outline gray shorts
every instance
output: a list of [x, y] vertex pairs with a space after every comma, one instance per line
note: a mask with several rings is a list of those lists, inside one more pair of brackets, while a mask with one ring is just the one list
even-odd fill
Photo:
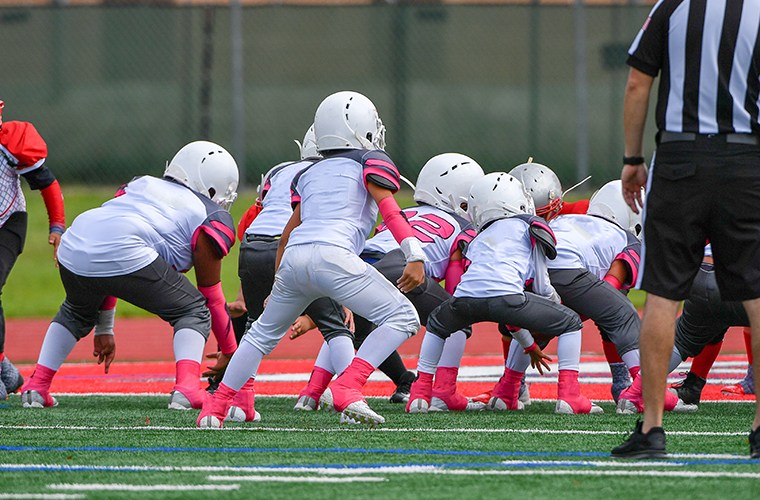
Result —
[[509, 295], [485, 298], [453, 297], [434, 310], [428, 319], [428, 330], [438, 336], [445, 339], [453, 333], [474, 323], [486, 321], [515, 326], [531, 331], [539, 344], [545, 344], [549, 339], [568, 332], [581, 330], [582, 323], [578, 315], [570, 309], [541, 296], [530, 293], [523, 295]]
[[205, 298], [185, 276], [174, 269], [159, 257], [146, 267], [127, 275], [108, 277], [85, 277], [77, 275], [60, 264], [59, 269], [61, 278], [66, 294], [66, 298], [53, 321], [64, 326], [78, 339], [87, 336], [96, 323], [100, 305], [106, 296], [115, 296], [145, 310], [155, 314], [171, 324], [175, 331], [184, 328], [189, 328], [197, 331], [208, 339], [211, 326], [211, 319]]
[[583, 317], [593, 320], [604, 339], [613, 342], [620, 355], [639, 348], [640, 318], [634, 306], [627, 297], [607, 283], [585, 269], [550, 269], [549, 274], [551, 282], [561, 299], [563, 304]]

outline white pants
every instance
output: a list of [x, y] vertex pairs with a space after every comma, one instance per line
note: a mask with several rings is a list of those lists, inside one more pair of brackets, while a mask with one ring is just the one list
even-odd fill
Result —
[[392, 284], [375, 269], [348, 250], [333, 246], [317, 244], [304, 244], [286, 248], [279, 268], [276, 273], [273, 288], [264, 312], [252, 325], [243, 338], [266, 355], [272, 351], [294, 321], [313, 300], [322, 297], [330, 297], [359, 315], [378, 325], [383, 325], [411, 336], [415, 334], [420, 327], [419, 317], [411, 302]]

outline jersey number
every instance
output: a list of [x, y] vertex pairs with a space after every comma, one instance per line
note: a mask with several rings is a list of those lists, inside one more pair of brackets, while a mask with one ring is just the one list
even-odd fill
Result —
[[[409, 210], [402, 211], [406, 216], [416, 238], [422, 243], [432, 243], [435, 237], [446, 239], [452, 236], [455, 231], [455, 227], [443, 218], [433, 214], [424, 214], [418, 215], [417, 211]], [[384, 231], [386, 227], [384, 223], [377, 227], [377, 233]]]

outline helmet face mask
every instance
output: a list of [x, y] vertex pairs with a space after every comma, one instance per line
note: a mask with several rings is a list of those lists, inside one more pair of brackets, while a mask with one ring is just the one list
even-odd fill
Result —
[[634, 213], [627, 204], [624, 199], [622, 192], [622, 182], [619, 180], [613, 180], [604, 185], [596, 192], [591, 197], [587, 214], [601, 217], [638, 236], [642, 228], [641, 221], [641, 214]]
[[486, 175], [476, 180], [471, 187], [468, 203], [467, 213], [476, 230], [480, 231], [490, 222], [522, 214], [535, 215], [535, 209], [532, 197], [526, 192], [524, 187], [518, 179], [504, 172], [494, 172]]
[[239, 175], [238, 168], [234, 159], [223, 147], [208, 141], [196, 141], [188, 144], [179, 150], [167, 165], [164, 175], [207, 197], [223, 208], [228, 210], [237, 197], [237, 190]]
[[324, 99], [315, 112], [314, 125], [316, 148], [319, 152], [331, 150], [360, 149], [385, 149], [385, 128], [373, 103], [366, 97], [356, 92], [348, 91], [341, 91], [333, 94]]
[[414, 200], [419, 203], [424, 203], [454, 214], [465, 217], [470, 188], [475, 180], [485, 175], [483, 170], [477, 162], [470, 157], [457, 153], [444, 153], [433, 157], [425, 163], [418, 176], [414, 193]]
[[533, 199], [536, 210], [536, 214], [548, 221], [552, 219], [558, 215], [562, 207], [563, 201], [563, 193], [561, 184], [556, 174], [548, 167], [542, 164], [532, 162], [528, 162], [514, 167], [509, 173], [521, 181], [530, 195]]

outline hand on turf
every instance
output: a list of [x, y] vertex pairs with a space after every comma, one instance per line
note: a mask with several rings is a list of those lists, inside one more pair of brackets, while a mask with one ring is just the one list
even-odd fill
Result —
[[423, 283], [425, 278], [424, 266], [424, 262], [420, 261], [414, 261], [412, 262], [408, 262], [405, 267], [402, 276], [397, 281], [398, 289], [404, 293], [408, 293]]
[[216, 362], [214, 366], [207, 366], [208, 369], [202, 373], [202, 377], [215, 377], [219, 376], [223, 374], [233, 354], [226, 355], [219, 351], [220, 352], [210, 353], [206, 355], [206, 359], [216, 359]]
[[93, 356], [98, 358], [98, 364], [104, 363], [104, 369], [106, 374], [108, 373], [111, 364], [115, 357], [115, 339], [113, 335], [96, 335], [94, 339]]
[[316, 324], [313, 321], [308, 315], [305, 314], [298, 317], [290, 327], [290, 332], [289, 339], [295, 339], [303, 335], [312, 329], [316, 328]]
[[537, 370], [541, 376], [544, 374], [544, 370], [551, 371], [549, 364], [553, 359], [545, 354], [538, 345], [534, 344], [534, 348], [527, 351], [530, 357], [531, 362], [531, 366]]

